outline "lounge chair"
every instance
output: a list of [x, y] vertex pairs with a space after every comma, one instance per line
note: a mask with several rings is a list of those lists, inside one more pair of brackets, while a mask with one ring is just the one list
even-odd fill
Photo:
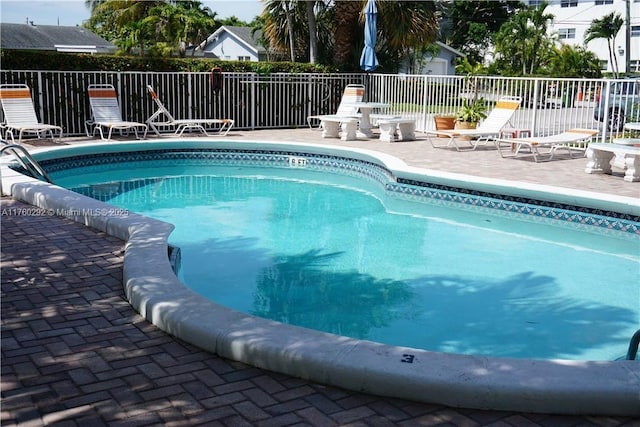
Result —
[[[113, 130], [118, 130], [120, 131], [132, 129], [139, 140], [138, 130], [144, 130], [142, 139], [145, 139], [148, 129], [147, 125], [143, 123], [128, 121], [123, 121], [115, 88], [110, 84], [91, 84], [88, 88], [89, 97], [92, 114], [92, 119], [85, 122], [85, 130], [88, 136], [95, 135], [96, 131], [99, 132], [102, 140], [111, 140]], [[103, 130], [108, 128], [108, 135], [105, 139]], [[92, 134], [88, 131], [91, 127], [93, 128]]]
[[[147, 85], [147, 89], [158, 108], [146, 121], [149, 127], [158, 135], [161, 135], [157, 127], [170, 127], [175, 128], [175, 136], [181, 136], [186, 129], [194, 129], [200, 131], [205, 135], [208, 136], [204, 126], [210, 126], [219, 125], [218, 134], [226, 135], [234, 124], [234, 120], [230, 119], [175, 119], [162, 103], [151, 85]], [[164, 116], [164, 121], [158, 120]]]
[[356, 84], [350, 84], [346, 86], [342, 96], [341, 101], [335, 114], [329, 115], [312, 115], [307, 117], [307, 122], [310, 128], [314, 127], [311, 121], [319, 121], [321, 127], [323, 120], [331, 120], [339, 122], [341, 118], [350, 119], [359, 119], [358, 107], [351, 104], [359, 103], [363, 101], [365, 90], [364, 85]]
[[[560, 149], [564, 149], [568, 151], [570, 158], [573, 158], [572, 151], [581, 151], [583, 157], [587, 147], [593, 136], [597, 135], [598, 130], [588, 129], [571, 129], [558, 134], [540, 137], [512, 138], [496, 138], [495, 144], [503, 158], [510, 157], [516, 157], [524, 153], [532, 155], [536, 162], [540, 161], [540, 156], [545, 156], [543, 160], [546, 161], [552, 160], [556, 151]], [[540, 149], [548, 149], [541, 153]]]
[[[471, 146], [464, 150], [475, 150], [480, 143], [485, 143], [499, 136], [502, 129], [508, 124], [521, 102], [521, 98], [517, 97], [505, 97], [498, 100], [494, 108], [485, 119], [479, 125], [476, 129], [435, 130], [431, 130], [425, 131], [427, 138], [434, 148], [449, 148], [454, 147], [459, 151], [464, 151], [458, 144], [463, 141]], [[447, 142], [443, 144], [436, 143], [436, 139], [444, 137], [447, 138]]]
[[39, 122], [35, 110], [31, 96], [30, 88], [25, 84], [2, 84], [0, 87], [0, 99], [4, 116], [4, 121], [0, 126], [15, 144], [14, 133], [18, 132], [18, 143], [22, 142], [23, 134], [27, 133], [36, 134], [38, 138], [49, 133], [51, 134], [51, 139], [55, 141], [55, 136], [54, 132], [59, 132], [59, 139], [62, 139], [62, 127]]

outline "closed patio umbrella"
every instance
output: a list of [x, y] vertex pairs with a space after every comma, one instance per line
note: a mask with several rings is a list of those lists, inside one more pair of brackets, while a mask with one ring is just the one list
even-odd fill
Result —
[[360, 63], [361, 68], [365, 71], [373, 71], [378, 67], [379, 63], [375, 53], [375, 48], [377, 32], [377, 9], [375, 4], [375, 0], [368, 0], [367, 4], [364, 11], [365, 13], [365, 22], [364, 31], [365, 45], [362, 52]]

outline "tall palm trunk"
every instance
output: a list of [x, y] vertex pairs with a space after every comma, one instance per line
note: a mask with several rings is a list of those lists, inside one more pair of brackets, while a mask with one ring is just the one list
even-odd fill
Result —
[[309, 53], [310, 57], [309, 59], [311, 64], [315, 64], [317, 61], [318, 52], [317, 43], [317, 31], [314, 11], [315, 1], [306, 1], [306, 8], [308, 24], [309, 32]]
[[608, 45], [609, 49], [610, 60], [612, 61], [612, 70], [616, 79], [619, 78], [619, 66], [618, 62], [617, 57], [615, 54], [615, 37], [612, 37], [609, 41]]
[[607, 44], [609, 56], [609, 60], [611, 65], [613, 74], [614, 74], [614, 78], [617, 78], [616, 68], [614, 62], [615, 55], [614, 54], [612, 46], [612, 42], [610, 38], [608, 41], [607, 39]]
[[294, 35], [294, 31], [292, 18], [291, 13], [288, 2], [284, 0], [283, 5], [284, 9], [286, 18], [289, 39], [290, 55], [291, 62], [295, 62], [295, 54]]
[[357, 68], [353, 52], [353, 41], [355, 38], [355, 32], [358, 27], [358, 20], [363, 4], [361, 1], [343, 0], [335, 0], [335, 17], [336, 21], [335, 36], [335, 43], [334, 62], [341, 70], [353, 70]]

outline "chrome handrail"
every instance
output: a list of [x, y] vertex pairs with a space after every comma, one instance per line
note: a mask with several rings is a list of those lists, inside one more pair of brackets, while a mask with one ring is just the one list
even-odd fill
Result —
[[26, 170], [33, 176], [39, 179], [42, 179], [49, 183], [53, 184], [53, 181], [42, 167], [29, 153], [23, 146], [16, 144], [8, 144], [10, 145], [5, 145], [0, 148], [0, 157], [6, 151], [12, 151], [15, 157]]

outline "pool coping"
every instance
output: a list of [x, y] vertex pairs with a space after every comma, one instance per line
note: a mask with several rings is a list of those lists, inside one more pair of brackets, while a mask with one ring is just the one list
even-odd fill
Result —
[[[322, 383], [379, 395], [469, 408], [568, 414], [640, 415], [640, 363], [636, 361], [609, 362], [496, 358], [451, 354], [389, 346], [296, 327], [239, 313], [201, 297], [182, 285], [173, 272], [167, 254], [167, 239], [173, 229], [171, 224], [134, 214], [123, 216], [112, 213], [110, 205], [22, 175], [1, 165], [3, 192], [40, 208], [46, 213], [64, 216], [117, 237], [125, 241], [124, 280], [125, 295], [137, 312], [161, 329], [190, 343], [225, 357], [262, 368]], [[86, 153], [138, 149], [163, 149], [179, 142], [183, 147], [208, 148], [215, 142], [215, 148], [292, 150], [302, 146], [311, 152], [337, 154], [383, 165], [396, 176], [414, 179], [427, 175], [445, 185], [484, 185], [496, 192], [508, 187], [520, 196], [532, 198], [547, 197], [554, 201], [587, 203], [591, 200], [599, 206], [616, 206], [636, 215], [640, 212], [640, 202], [634, 199], [597, 193], [558, 191], [553, 187], [529, 184], [517, 185], [497, 180], [411, 168], [395, 157], [367, 150], [300, 143], [272, 143], [244, 141], [227, 141], [214, 139], [193, 141], [175, 140], [97, 144], [33, 151], [39, 159], [60, 155], [62, 150]]]

